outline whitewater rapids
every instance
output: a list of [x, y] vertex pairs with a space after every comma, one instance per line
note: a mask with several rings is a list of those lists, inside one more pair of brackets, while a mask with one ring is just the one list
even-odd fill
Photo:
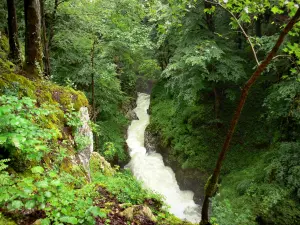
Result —
[[155, 152], [148, 152], [144, 146], [144, 136], [145, 130], [149, 122], [150, 117], [147, 112], [150, 104], [150, 95], [139, 92], [137, 100], [137, 106], [134, 110], [139, 120], [133, 120], [127, 131], [128, 135], [128, 139], [126, 141], [130, 152], [131, 160], [126, 167], [130, 168], [135, 177], [143, 183], [144, 187], [162, 195], [166, 204], [170, 206], [169, 211], [182, 220], [186, 220], [195, 223], [199, 222], [201, 218], [200, 210], [200, 206], [196, 204], [193, 200], [194, 193], [191, 191], [181, 191], [175, 177], [175, 174], [170, 167], [165, 166], [161, 155]]

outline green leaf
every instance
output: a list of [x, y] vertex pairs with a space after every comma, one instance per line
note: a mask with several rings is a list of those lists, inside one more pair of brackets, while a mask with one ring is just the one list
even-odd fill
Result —
[[43, 219], [41, 221], [41, 225], [50, 225], [50, 219], [48, 218]]
[[49, 174], [50, 177], [52, 178], [57, 177], [57, 173], [54, 171], [50, 171]]
[[26, 209], [30, 209], [34, 208], [35, 204], [35, 201], [34, 200], [30, 200], [26, 202], [25, 207]]
[[52, 180], [51, 183], [52, 186], [60, 186], [61, 184], [60, 180]]
[[15, 147], [20, 148], [21, 146], [20, 141], [21, 143], [21, 141], [20, 137], [15, 136], [15, 137], [12, 138], [12, 143], [13, 143]]
[[40, 181], [36, 183], [37, 186], [41, 188], [47, 188], [48, 186], [48, 182], [45, 180], [41, 181]]
[[45, 194], [46, 197], [50, 198], [52, 195], [53, 194], [49, 191], [46, 191]]
[[284, 11], [280, 9], [276, 6], [275, 6], [270, 10], [275, 14], [282, 14]]
[[60, 221], [63, 222], [73, 224], [78, 224], [78, 221], [76, 217], [74, 217], [64, 216], [60, 218]]
[[17, 200], [16, 200], [12, 202], [12, 208], [17, 209], [21, 209], [22, 205], [23, 206], [25, 205], [21, 202], [23, 201]]
[[102, 211], [101, 210], [100, 208], [96, 206], [93, 206], [89, 208], [89, 212], [95, 217], [98, 216], [102, 218], [106, 218], [106, 213]]
[[31, 169], [32, 173], [36, 173], [41, 174], [44, 172], [44, 168], [40, 166], [35, 166], [37, 167], [34, 167]]
[[5, 143], [7, 139], [8, 138], [4, 136], [0, 136], [0, 145]]

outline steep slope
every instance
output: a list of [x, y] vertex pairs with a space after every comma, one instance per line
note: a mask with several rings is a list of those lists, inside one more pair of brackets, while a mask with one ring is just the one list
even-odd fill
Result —
[[88, 110], [89, 106], [87, 99], [83, 93], [68, 87], [63, 87], [46, 80], [30, 80], [22, 76], [22, 71], [16, 71], [16, 67], [7, 58], [7, 39], [1, 35], [0, 62], [0, 179], [0, 224], [115, 224], [189, 224], [178, 219], [166, 211], [160, 196], [143, 189], [141, 184], [128, 171], [113, 167], [98, 153], [93, 151], [92, 124], [89, 120]]

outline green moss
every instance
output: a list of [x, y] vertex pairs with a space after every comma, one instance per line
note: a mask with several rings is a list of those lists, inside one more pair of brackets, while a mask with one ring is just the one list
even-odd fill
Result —
[[210, 196], [208, 197], [213, 197], [213, 196], [215, 193], [217, 188], [218, 178], [213, 178], [213, 176], [210, 176], [206, 184], [205, 185], [205, 195]]
[[105, 158], [100, 155], [99, 153], [95, 152], [93, 152], [90, 159], [90, 165], [91, 173], [93, 174], [97, 172], [102, 171], [103, 174], [107, 176], [111, 176], [115, 174], [116, 172], [111, 166], [105, 159]]
[[50, 109], [55, 112], [48, 116], [43, 118], [45, 120], [41, 122], [45, 124], [45, 128], [49, 128], [55, 130], [58, 134], [58, 138], [62, 138], [62, 136], [65, 120], [64, 115], [65, 109], [70, 109], [72, 105], [77, 110], [84, 106], [88, 106], [88, 100], [82, 92], [69, 88], [62, 87], [49, 81], [42, 80], [32, 81], [23, 76], [13, 73], [4, 73], [0, 78], [0, 94], [13, 94], [18, 95], [18, 97], [28, 96], [29, 97], [37, 100], [37, 105], [41, 105], [43, 104]]
[[31, 98], [36, 99], [35, 91], [36, 89], [34, 84], [35, 83], [20, 75], [18, 75], [14, 73], [6, 73], [1, 75], [3, 76], [1, 77], [0, 78], [0, 94], [6, 94], [4, 93], [10, 92], [16, 94], [20, 97], [27, 96]]
[[48, 102], [52, 104], [58, 103], [61, 109], [64, 110], [70, 108], [72, 104], [76, 110], [80, 110], [79, 109], [84, 106], [88, 106], [88, 101], [85, 95], [81, 92], [68, 87], [62, 87], [56, 84], [54, 84], [48, 81], [47, 81], [42, 80], [37, 83], [36, 88], [37, 98], [40, 103]]
[[5, 73], [1, 75], [0, 82], [0, 94], [4, 94], [5, 92], [9, 91], [17, 93], [19, 97], [27, 96], [31, 98], [36, 99], [39, 105], [46, 103], [57, 106], [57, 109], [61, 111], [59, 119], [62, 119], [63, 111], [69, 108], [73, 105], [75, 110], [79, 110], [82, 106], [88, 106], [88, 101], [84, 93], [75, 90], [71, 88], [66, 88], [53, 83], [49, 81], [42, 80], [32, 81], [28, 79], [23, 76], [13, 73]]
[[16, 225], [16, 223], [10, 219], [5, 217], [4, 214], [3, 216], [1, 212], [0, 215], [0, 225]]
[[0, 32], [0, 50], [8, 55], [9, 51], [9, 41], [7, 37]]
[[84, 168], [80, 166], [73, 163], [70, 158], [65, 158], [62, 163], [60, 167], [60, 171], [68, 173], [77, 178], [87, 177], [86, 176], [86, 174]]
[[9, 48], [9, 43], [7, 37], [1, 34], [1, 31], [0, 33], [0, 74], [14, 71], [15, 67], [15, 65], [11, 62], [8, 60]]
[[162, 213], [159, 213], [158, 216], [157, 221], [158, 219], [157, 224], [160, 225], [192, 225], [194, 224], [186, 221], [183, 221], [173, 215], [166, 212]]

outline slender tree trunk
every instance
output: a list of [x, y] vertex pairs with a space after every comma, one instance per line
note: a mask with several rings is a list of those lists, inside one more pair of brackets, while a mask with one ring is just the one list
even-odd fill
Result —
[[25, 62], [24, 69], [27, 73], [27, 76], [31, 78], [38, 78], [43, 68], [42, 54], [41, 35], [41, 21], [40, 4], [39, 0], [24, 0], [25, 24]]
[[261, 16], [259, 16], [257, 20], [255, 22], [255, 28], [256, 36], [261, 37], [262, 35], [262, 27]]
[[50, 76], [50, 65], [49, 52], [47, 39], [46, 30], [45, 16], [44, 7], [44, 0], [40, 0], [41, 10], [42, 32], [43, 46], [43, 50], [44, 56], [43, 54], [44, 70], [44, 75], [46, 76]]
[[91, 79], [92, 77], [92, 110], [93, 118], [92, 116], [94, 123], [96, 120], [96, 112], [95, 95], [95, 89], [94, 72], [94, 56], [95, 52], [96, 38], [95, 38], [93, 42], [92, 48], [91, 51], [91, 60], [92, 74]]
[[[95, 77], [94, 64], [95, 48], [97, 41], [97, 37], [95, 37], [91, 50], [91, 63], [92, 73], [91, 77], [92, 81], [92, 120], [95, 124], [96, 123], [97, 115], [99, 111], [97, 110], [96, 109], [95, 91]], [[94, 138], [94, 143], [95, 151], [97, 151], [99, 144], [99, 137], [96, 132], [93, 132]]]
[[[206, 17], [206, 22], [208, 26], [208, 29], [212, 32], [216, 31], [215, 30], [215, 27], [213, 18], [213, 14], [205, 13]], [[204, 1], [204, 8], [210, 9], [211, 7], [212, 9], [212, 4], [208, 2]]]
[[8, 21], [9, 41], [10, 49], [9, 58], [10, 58], [17, 64], [21, 64], [21, 57], [19, 44], [18, 37], [18, 31], [17, 20], [15, 4], [14, 0], [7, 0], [8, 16]]
[[54, 8], [52, 13], [51, 20], [49, 26], [49, 35], [47, 48], [50, 49], [51, 47], [52, 42], [54, 35], [54, 28], [56, 17], [58, 7], [59, 3], [59, 1], [57, 0], [55, 0], [54, 4]]
[[[277, 52], [283, 41], [285, 37], [295, 24], [300, 17], [300, 7], [294, 16], [289, 22], [281, 33], [276, 43], [272, 49], [267, 56], [257, 68], [250, 78], [246, 83], [242, 90], [240, 99], [238, 105], [234, 114], [225, 140], [217, 161], [216, 166], [212, 175], [208, 180], [206, 185], [205, 192], [205, 199], [208, 201], [213, 195], [216, 189], [223, 161], [224, 161], [226, 153], [228, 152], [230, 143], [232, 139], [236, 126], [239, 120], [240, 116], [248, 95], [249, 91], [251, 87], [256, 81], [271, 61]], [[202, 208], [202, 219], [199, 225], [206, 225], [210, 224], [209, 221], [209, 217], [208, 213], [209, 209], [209, 204], [205, 201], [204, 202]]]
[[219, 119], [220, 105], [220, 97], [218, 91], [216, 87], [214, 87], [213, 92], [214, 90], [215, 102], [214, 108], [215, 110], [215, 118], [218, 119]]

